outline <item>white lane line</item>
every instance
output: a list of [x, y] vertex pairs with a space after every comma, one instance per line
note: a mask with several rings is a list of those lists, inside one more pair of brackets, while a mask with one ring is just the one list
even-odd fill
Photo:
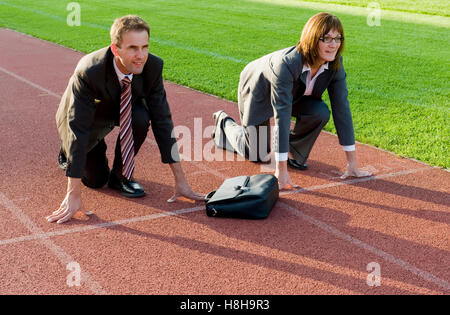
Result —
[[[188, 174], [192, 176], [194, 175], [198, 175], [206, 173], [210, 173], [209, 172], [208, 170], [200, 170], [198, 171], [193, 172]], [[227, 168], [223, 168], [217, 169], [218, 172], [222, 171], [226, 171], [231, 169], [231, 167], [225, 167]]]
[[368, 251], [380, 257], [385, 260], [395, 264], [404, 269], [416, 275], [445, 289], [450, 291], [450, 284], [446, 281], [439, 278], [428, 272], [422, 270], [402, 260], [397, 258], [392, 255], [359, 240], [327, 224], [322, 221], [305, 214], [301, 211], [281, 201], [278, 201], [277, 205], [282, 207], [286, 211], [322, 229], [323, 230], [349, 242], [356, 246]]
[[215, 169], [213, 169], [205, 165], [200, 163], [202, 162], [192, 161], [188, 163], [190, 163], [199, 169], [203, 172], [206, 172], [210, 174], [220, 178], [220, 179], [224, 180], [228, 178], [229, 177], [222, 174], [222, 173]]
[[[25, 213], [2, 193], [0, 193], [0, 204], [2, 205], [14, 216], [31, 232], [36, 235], [43, 234], [43, 230], [36, 225]], [[70, 263], [75, 261], [72, 257], [61, 248], [48, 238], [39, 238], [39, 241], [53, 253], [64, 267]], [[86, 284], [91, 291], [96, 294], [103, 295], [108, 294], [101, 286], [100, 284], [93, 280], [89, 273], [82, 268], [81, 269], [81, 281]]]
[[[31, 86], [44, 92], [49, 95], [53, 96], [57, 98], [61, 98], [61, 95], [59, 95], [39, 85], [24, 78], [20, 76], [1, 67], [0, 66], [0, 71], [1, 71]], [[43, 95], [38, 95], [41, 96]]]
[[411, 174], [428, 170], [432, 170], [433, 168], [428, 166], [423, 168], [404, 170], [400, 171], [386, 174], [379, 175], [360, 178], [356, 178], [339, 182], [334, 182], [326, 184], [320, 185], [316, 185], [314, 186], [287, 191], [281, 191], [279, 196], [282, 196], [310, 191], [319, 190], [321, 189], [332, 188], [345, 185], [349, 185], [364, 182], [373, 181], [373, 180], [389, 178], [394, 177]]
[[173, 211], [169, 211], [138, 217], [127, 219], [120, 220], [98, 224], [85, 226], [70, 229], [58, 230], [60, 231], [46, 232], [40, 230], [30, 235], [8, 239], [2, 240], [0, 242], [0, 246], [5, 245], [23, 242], [25, 241], [47, 239], [52, 237], [84, 232], [102, 228], [106, 228], [133, 223], [147, 221], [165, 217], [167, 217], [187, 213], [203, 210], [205, 210], [205, 206], [195, 207], [182, 209]]
[[[69, 234], [83, 232], [96, 229], [116, 226], [136, 222], [140, 222], [179, 214], [205, 210], [204, 206], [171, 211], [161, 213], [128, 219], [81, 227], [50, 232], [35, 233], [31, 235], [2, 240], [0, 240], [0, 246], [10, 244], [33, 240], [40, 239]], [[379, 179], [399, 176], [421, 171], [432, 168], [428, 167], [427, 168], [423, 168], [392, 173], [364, 178], [355, 179], [322, 185], [311, 186], [292, 191], [285, 191], [280, 193], [280, 195], [285, 195], [297, 193], [301, 193], [334, 187]], [[216, 170], [197, 162], [192, 162], [192, 164], [202, 171], [218, 177], [223, 180], [228, 177]], [[156, 144], [152, 139], [147, 143]]]

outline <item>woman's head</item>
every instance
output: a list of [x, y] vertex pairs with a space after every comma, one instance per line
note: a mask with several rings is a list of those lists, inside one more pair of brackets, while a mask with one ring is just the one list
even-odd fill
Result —
[[322, 12], [315, 15], [310, 18], [303, 29], [300, 40], [297, 45], [297, 51], [303, 55], [307, 64], [311, 66], [316, 66], [329, 61], [330, 68], [336, 70], [340, 68], [340, 57], [344, 47], [344, 33], [342, 25], [339, 19], [331, 14]]

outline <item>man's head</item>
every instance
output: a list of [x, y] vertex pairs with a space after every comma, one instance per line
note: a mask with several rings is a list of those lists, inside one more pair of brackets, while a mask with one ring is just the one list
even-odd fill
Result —
[[330, 62], [331, 68], [336, 70], [340, 68], [340, 56], [344, 47], [344, 32], [343, 27], [339, 19], [331, 14], [322, 12], [315, 15], [310, 18], [303, 29], [300, 40], [297, 45], [298, 50], [305, 58], [306, 63], [312, 66], [316, 66], [325, 62]]
[[115, 57], [116, 62], [119, 69], [122, 73], [126, 74], [130, 73], [137, 74], [141, 73], [148, 57], [148, 53], [150, 29], [147, 23], [137, 16], [133, 15], [129, 15], [116, 19], [113, 24], [110, 31], [111, 41], [111, 49]]

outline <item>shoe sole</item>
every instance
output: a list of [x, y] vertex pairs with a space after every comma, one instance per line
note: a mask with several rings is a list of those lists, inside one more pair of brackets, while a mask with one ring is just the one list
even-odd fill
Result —
[[308, 166], [304, 167], [305, 168], [301, 167], [303, 168], [296, 167], [291, 164], [289, 160], [288, 159], [288, 163], [287, 163], [290, 168], [297, 170], [304, 171], [308, 169]]
[[120, 191], [122, 190], [116, 186], [110, 185], [108, 182], [108, 187], [114, 190], [115, 190], [119, 191], [121, 195], [130, 198], [135, 198], [142, 197], [146, 195], [146, 193], [147, 192], [143, 191], [140, 193], [136, 194], [132, 194]]
[[212, 139], [216, 138], [215, 137], [215, 135], [217, 127], [218, 120], [222, 112], [225, 112], [222, 110], [217, 112], [216, 111], [213, 115], [214, 123], [214, 128], [212, 133], [211, 134]]
[[137, 198], [142, 197], [146, 195], [145, 191], [141, 192], [143, 193], [135, 194], [129, 194], [124, 192], [120, 192], [120, 194], [126, 197], [131, 198]]

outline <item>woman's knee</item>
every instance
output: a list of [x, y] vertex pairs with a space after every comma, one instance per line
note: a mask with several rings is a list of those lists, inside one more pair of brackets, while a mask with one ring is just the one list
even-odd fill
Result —
[[318, 109], [315, 115], [317, 116], [318, 120], [319, 120], [324, 124], [325, 124], [329, 121], [330, 117], [330, 111], [327, 105], [323, 102], [321, 102], [317, 109]]
[[303, 96], [297, 103], [293, 104], [292, 115], [293, 116], [300, 120], [305, 119], [309, 120], [316, 123], [322, 123], [326, 124], [330, 118], [330, 111], [326, 103], [319, 99], [317, 99], [311, 96]]

